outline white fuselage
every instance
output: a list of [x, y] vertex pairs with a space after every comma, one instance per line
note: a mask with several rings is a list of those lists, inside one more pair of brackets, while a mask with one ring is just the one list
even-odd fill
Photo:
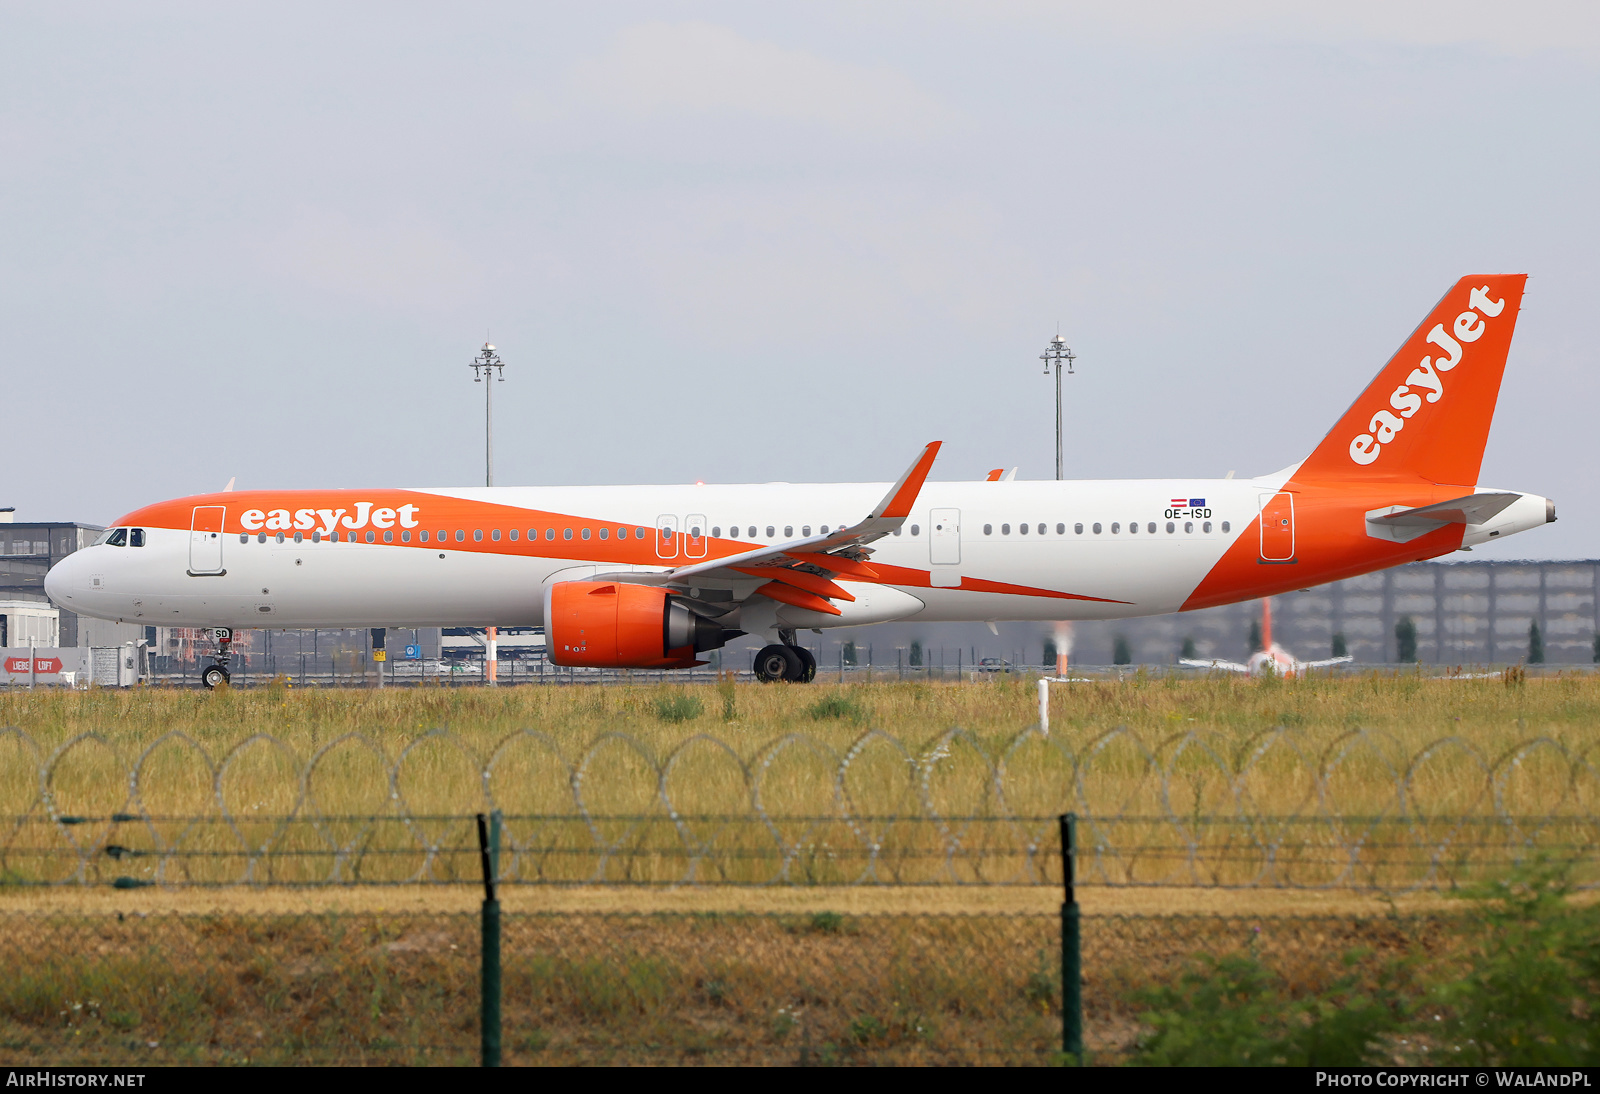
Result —
[[[610, 551], [617, 529], [657, 529], [665, 519], [684, 532], [697, 525], [713, 533], [707, 543], [773, 544], [853, 521], [884, 494], [886, 484], [771, 484], [751, 485], [486, 488], [409, 493], [481, 506], [486, 516], [437, 522], [424, 506], [413, 521], [429, 542], [334, 542], [320, 534], [324, 527], [222, 534], [220, 572], [195, 577], [190, 569], [193, 533], [186, 527], [146, 527], [143, 547], [96, 545], [75, 553], [52, 570], [46, 585], [56, 603], [88, 616], [169, 626], [298, 627], [541, 625], [544, 585], [603, 573], [661, 570], [695, 561], [688, 535], [659, 550], [655, 536], [635, 544], [634, 562], [592, 551], [604, 526]], [[796, 626], [846, 626], [914, 616], [931, 620], [1051, 620], [1108, 618], [1176, 612], [1233, 543], [1250, 529], [1263, 501], [1284, 481], [1287, 473], [1255, 480], [1155, 480], [927, 483], [901, 533], [873, 542], [872, 562], [918, 572], [921, 582], [869, 584], [841, 580], [858, 598], [837, 617], [780, 608]], [[956, 588], [962, 580], [1017, 589]], [[529, 528], [539, 535], [536, 554], [527, 554]], [[1174, 507], [1178, 499], [1204, 501], [1203, 507]], [[521, 527], [516, 513], [542, 514]], [[585, 514], [553, 521], [547, 514]]]

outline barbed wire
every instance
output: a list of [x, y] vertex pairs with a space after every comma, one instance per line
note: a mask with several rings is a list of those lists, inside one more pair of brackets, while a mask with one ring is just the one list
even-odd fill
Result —
[[472, 816], [497, 809], [506, 814], [500, 874], [505, 883], [589, 885], [1055, 885], [1061, 880], [1056, 815], [1080, 814], [1079, 881], [1091, 885], [1325, 888], [1403, 891], [1449, 887], [1495, 873], [1539, 854], [1576, 862], [1579, 886], [1600, 885], [1593, 863], [1600, 837], [1594, 746], [1576, 753], [1549, 737], [1530, 737], [1492, 758], [1452, 735], [1409, 753], [1381, 733], [1351, 729], [1312, 754], [1292, 730], [1266, 730], [1225, 756], [1197, 732], [1180, 733], [1152, 746], [1124, 727], [1074, 745], [1034, 728], [997, 740], [954, 728], [919, 750], [882, 731], [864, 731], [842, 751], [804, 733], [780, 736], [746, 758], [727, 742], [705, 733], [689, 737], [661, 756], [631, 734], [604, 732], [570, 759], [552, 736], [532, 729], [508, 734], [482, 755], [461, 735], [439, 729], [410, 738], [392, 757], [371, 736], [349, 732], [303, 757], [279, 737], [255, 733], [215, 758], [188, 733], [168, 732], [125, 762], [108, 734], [84, 732], [47, 751], [20, 729], [0, 729], [9, 759], [0, 771], [0, 884], [472, 884], [479, 874]]

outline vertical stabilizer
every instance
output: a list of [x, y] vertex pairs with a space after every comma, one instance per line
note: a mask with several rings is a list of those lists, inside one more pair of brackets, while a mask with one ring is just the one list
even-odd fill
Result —
[[1462, 278], [1434, 308], [1294, 475], [1298, 481], [1383, 481], [1474, 486], [1477, 480], [1527, 275], [1476, 275]]

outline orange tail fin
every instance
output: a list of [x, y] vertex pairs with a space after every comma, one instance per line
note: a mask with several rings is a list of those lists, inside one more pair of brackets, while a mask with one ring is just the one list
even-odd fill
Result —
[[1441, 300], [1294, 475], [1300, 481], [1394, 481], [1476, 486], [1527, 275], [1477, 275], [1462, 278]]

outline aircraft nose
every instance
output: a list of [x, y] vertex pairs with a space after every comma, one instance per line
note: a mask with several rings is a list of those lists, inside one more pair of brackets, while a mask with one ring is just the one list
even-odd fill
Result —
[[72, 599], [76, 582], [73, 575], [80, 569], [80, 561], [75, 554], [63, 559], [50, 569], [45, 576], [44, 587], [47, 595], [53, 603], [61, 606]]

